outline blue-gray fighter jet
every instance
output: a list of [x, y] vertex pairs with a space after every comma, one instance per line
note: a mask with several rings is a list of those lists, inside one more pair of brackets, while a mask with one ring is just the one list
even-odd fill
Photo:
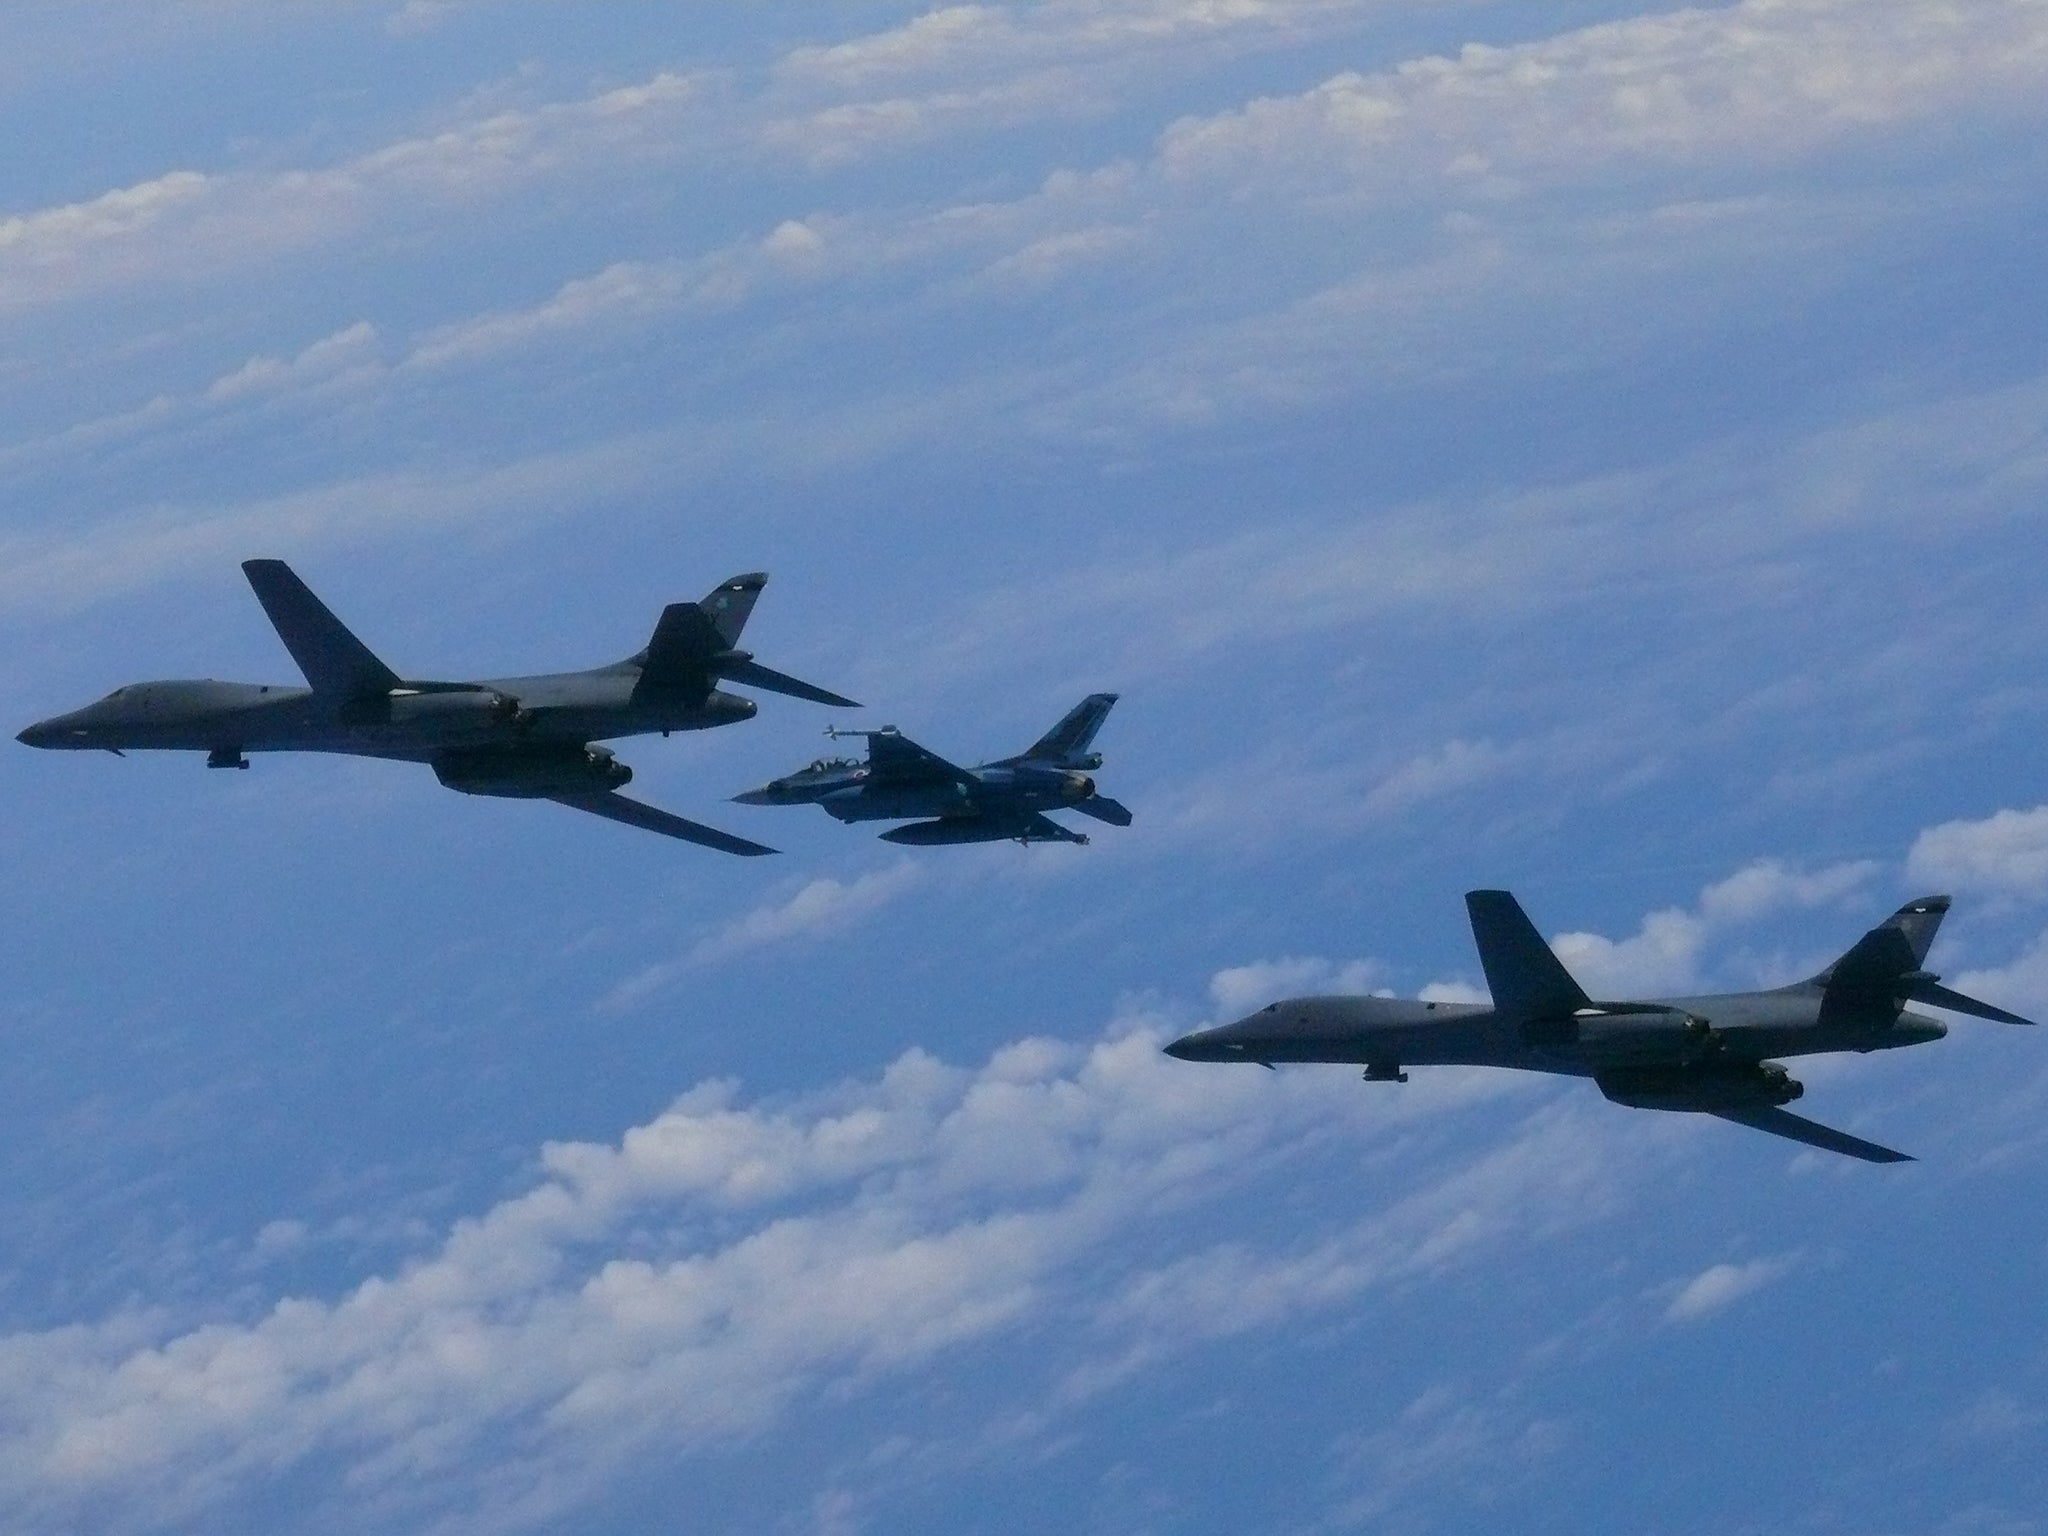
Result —
[[1632, 1002], [1595, 1001], [1582, 990], [1507, 891], [1474, 891], [1466, 899], [1477, 948], [1492, 996], [1491, 1006], [1369, 997], [1306, 997], [1277, 1002], [1233, 1023], [1199, 1031], [1165, 1046], [1166, 1053], [1190, 1061], [1321, 1062], [1362, 1064], [1368, 1081], [1407, 1081], [1406, 1066], [1449, 1064], [1498, 1066], [1590, 1077], [1610, 1101], [1635, 1107], [1704, 1113], [1870, 1162], [1909, 1162], [1908, 1156], [1792, 1114], [1782, 1106], [1801, 1097], [1804, 1088], [1770, 1057], [1896, 1048], [1943, 1038], [1946, 1025], [1904, 1006], [1912, 1001], [2005, 1024], [2032, 1022], [1943, 986], [1923, 965], [1950, 898], [1935, 895], [1908, 903], [1815, 977], [1770, 990]]
[[1129, 826], [1132, 813], [1117, 801], [1100, 795], [1090, 774], [1102, 765], [1101, 755], [1088, 749], [1118, 695], [1091, 694], [1023, 754], [967, 768], [924, 749], [892, 727], [859, 731], [827, 730], [834, 737], [863, 737], [869, 746], [866, 759], [819, 759], [806, 768], [734, 797], [738, 803], [753, 805], [817, 804], [841, 822], [931, 817], [879, 834], [897, 844], [929, 845], [1000, 841], [1088, 843], [1089, 838], [1050, 819], [1047, 810], [1073, 810], [1114, 826]]
[[281, 560], [257, 559], [242, 565], [248, 581], [309, 686], [199, 681], [159, 681], [126, 685], [93, 705], [28, 726], [17, 740], [42, 748], [202, 750], [210, 768], [248, 768], [247, 752], [320, 751], [426, 763], [446, 788], [476, 795], [545, 800], [728, 853], [759, 856], [775, 850], [627, 798], [617, 792], [633, 775], [599, 740], [636, 734], [704, 729], [752, 718], [755, 703], [717, 688], [722, 680], [846, 708], [854, 702], [759, 664], [737, 642], [767, 577], [759, 572], [735, 576], [698, 602], [672, 604], [663, 611], [647, 647], [625, 660], [585, 671], [472, 681], [415, 680], [402, 677], [371, 652]]

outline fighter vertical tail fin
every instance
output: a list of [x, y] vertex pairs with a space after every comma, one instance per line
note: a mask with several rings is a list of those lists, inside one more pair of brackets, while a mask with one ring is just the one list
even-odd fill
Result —
[[1074, 763], [1085, 754], [1119, 695], [1112, 693], [1098, 693], [1090, 695], [1072, 709], [1053, 727], [1016, 760], [1048, 761], [1064, 765]]

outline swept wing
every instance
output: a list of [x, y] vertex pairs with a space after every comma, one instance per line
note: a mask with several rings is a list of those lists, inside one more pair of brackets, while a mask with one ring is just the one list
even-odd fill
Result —
[[1895, 1163], [1915, 1160], [1910, 1156], [1823, 1125], [1780, 1108], [1759, 1106], [1752, 1108], [1735, 1108], [1706, 1111], [1723, 1119], [1820, 1148], [1874, 1163]]
[[772, 854], [774, 849], [653, 807], [615, 792], [598, 792], [547, 797], [560, 804], [626, 824], [735, 855], [752, 856]]
[[968, 770], [930, 751], [892, 729], [867, 732], [871, 783], [898, 785], [952, 782], [970, 789], [978, 787], [980, 781]]
[[1076, 843], [1085, 845], [1087, 841], [1085, 834], [1077, 833], [1039, 813], [1034, 813], [1020, 823], [1014, 824], [1020, 829], [1009, 833], [1026, 841], [1055, 841]]
[[1564, 1017], [1594, 1005], [1532, 924], [1514, 897], [1506, 891], [1479, 890], [1466, 893], [1466, 901], [1476, 946], [1496, 1011], [1504, 1015], [1524, 1021]]
[[253, 559], [243, 562], [244, 573], [277, 632], [316, 695], [336, 700], [355, 700], [382, 696], [401, 686], [401, 679], [347, 628], [281, 559]]

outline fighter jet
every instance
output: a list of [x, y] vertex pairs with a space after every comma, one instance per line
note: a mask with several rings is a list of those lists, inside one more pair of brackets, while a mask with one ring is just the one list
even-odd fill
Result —
[[804, 769], [733, 798], [739, 803], [753, 805], [817, 804], [842, 822], [929, 817], [879, 834], [883, 840], [914, 846], [1012, 840], [1022, 843], [1058, 841], [1085, 845], [1089, 839], [1044, 815], [1047, 810], [1073, 810], [1114, 826], [1129, 826], [1133, 816], [1121, 803], [1098, 794], [1090, 773], [1102, 766], [1101, 754], [1087, 750], [1118, 695], [1091, 694], [1023, 754], [968, 768], [959, 766], [916, 744], [890, 725], [877, 730], [827, 730], [832, 737], [863, 737], [869, 746], [866, 761], [842, 758], [816, 760]]
[[2032, 1022], [1944, 987], [1923, 965], [1950, 898], [1936, 895], [1910, 902], [1815, 977], [1772, 990], [1630, 1002], [1595, 1001], [1581, 989], [1508, 892], [1481, 890], [1466, 895], [1475, 940], [1492, 997], [1491, 1006], [1364, 997], [1306, 997], [1277, 1002], [1235, 1022], [1193, 1033], [1163, 1048], [1172, 1056], [1191, 1061], [1329, 1062], [1363, 1064], [1367, 1081], [1407, 1081], [1404, 1066], [1450, 1064], [1499, 1066], [1590, 1077], [1609, 1100], [1628, 1106], [1704, 1113], [1872, 1163], [1910, 1161], [1907, 1155], [1807, 1120], [1782, 1108], [1802, 1096], [1804, 1087], [1769, 1057], [1896, 1048], [1940, 1039], [1948, 1032], [1943, 1022], [1905, 1009], [1909, 1001], [2012, 1025]]
[[710, 728], [751, 718], [757, 705], [716, 687], [724, 680], [840, 707], [857, 707], [849, 699], [767, 668], [737, 643], [767, 576], [758, 572], [735, 576], [698, 602], [666, 607], [646, 648], [622, 661], [585, 671], [476, 681], [413, 680], [402, 677], [371, 652], [280, 559], [255, 559], [242, 568], [277, 633], [305, 676], [308, 687], [211, 681], [158, 681], [126, 685], [87, 707], [31, 725], [16, 738], [29, 746], [69, 749], [204, 751], [208, 767], [247, 769], [249, 751], [322, 751], [426, 763], [445, 787], [474, 795], [542, 799], [728, 853], [751, 856], [774, 852], [765, 846], [671, 814], [617, 793], [633, 772], [597, 741], [636, 734]]

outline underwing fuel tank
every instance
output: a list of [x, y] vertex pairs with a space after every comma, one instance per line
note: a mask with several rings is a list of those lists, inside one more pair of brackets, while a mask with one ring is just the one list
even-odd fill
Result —
[[604, 747], [567, 744], [555, 747], [486, 748], [442, 753], [431, 763], [442, 786], [464, 793], [513, 798], [542, 798], [603, 793], [623, 787], [632, 780], [632, 771]]
[[1595, 1083], [1610, 1101], [1633, 1107], [1700, 1112], [1780, 1106], [1802, 1097], [1805, 1088], [1776, 1063], [1718, 1063], [1678, 1065], [1618, 1067], [1595, 1075]]
[[902, 845], [925, 846], [1006, 841], [1017, 836], [1014, 831], [977, 819], [963, 817], [920, 822], [895, 828], [880, 834], [881, 839]]

